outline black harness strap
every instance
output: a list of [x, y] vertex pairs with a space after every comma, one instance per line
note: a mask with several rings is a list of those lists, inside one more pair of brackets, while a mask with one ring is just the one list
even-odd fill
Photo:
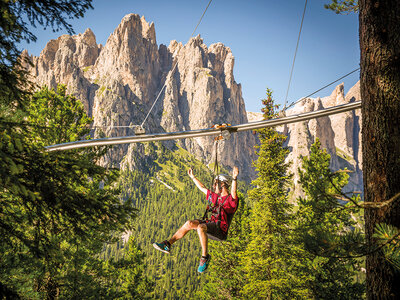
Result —
[[219, 194], [219, 196], [217, 200], [217, 204], [214, 208], [212, 212], [212, 216], [215, 216], [217, 220], [220, 220], [221, 213], [221, 209], [225, 209], [223, 207], [226, 201], [229, 196], [229, 195], [226, 196], [222, 204], [221, 203], [222, 198]]
[[[203, 215], [203, 220], [206, 220], [207, 218], [208, 212], [211, 212], [211, 216], [214, 216], [218, 222], [219, 220], [220, 222], [221, 214], [221, 209], [224, 210], [224, 205], [229, 196], [229, 193], [227, 196], [226, 195], [224, 200], [222, 203], [222, 198], [219, 194], [218, 197], [218, 198], [216, 202], [216, 205], [212, 206], [212, 193], [210, 192], [208, 199], [209, 204], [207, 206], [204, 216]], [[229, 214], [227, 214], [227, 215], [229, 219]]]
[[[212, 213], [212, 215], [216, 216], [216, 222], [218, 227], [220, 227], [221, 221], [221, 209], [224, 210], [224, 205], [229, 196], [230, 195], [227, 195], [222, 203], [221, 199], [222, 201], [222, 197], [220, 196], [218, 197], [217, 202], [217, 206]], [[225, 238], [220, 239], [222, 238], [213, 235], [209, 233], [207, 233], [208, 237], [213, 240], [220, 241], [224, 241], [226, 240], [226, 236], [225, 234]], [[226, 214], [228, 219], [228, 230], [233, 215]]]

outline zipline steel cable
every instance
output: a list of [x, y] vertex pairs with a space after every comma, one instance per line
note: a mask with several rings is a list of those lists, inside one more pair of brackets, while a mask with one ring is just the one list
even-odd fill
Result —
[[[142, 142], [147, 142], [179, 139], [201, 137], [205, 136], [220, 135], [223, 131], [230, 132], [238, 132], [268, 127], [273, 127], [317, 118], [345, 112], [356, 109], [361, 108], [361, 101], [357, 101], [321, 110], [274, 119], [247, 123], [226, 127], [222, 129], [214, 129], [216, 128], [194, 130], [178, 132], [153, 134], [106, 138], [89, 140], [85, 140], [54, 145], [45, 147], [48, 151], [67, 150], [86, 147], [111, 145]], [[306, 0], [304, 9], [298, 38], [287, 90], [285, 100], [284, 110], [311, 96], [325, 88], [355, 72], [358, 68], [323, 87], [309, 95], [302, 98], [286, 107], [288, 94], [298, 47], [307, 4]], [[144, 124], [166, 86], [165, 82], [153, 103], [148, 113], [140, 126], [142, 128]], [[210, 0], [194, 30], [189, 39], [192, 38], [203, 18], [212, 0]], [[177, 65], [178, 61], [176, 61], [172, 69], [171, 74], [173, 74]], [[127, 126], [111, 126], [114, 127], [133, 127], [131, 125]]]
[[290, 74], [289, 79], [288, 85], [285, 98], [284, 106], [283, 110], [287, 109], [286, 108], [287, 100], [291, 82], [292, 77], [295, 63], [297, 53], [300, 39], [301, 34], [302, 30], [303, 24], [304, 19], [307, 5], [307, 0], [306, 0], [302, 16], [302, 18], [299, 31], [296, 47], [294, 56], [293, 60]]
[[[294, 105], [324, 89], [344, 78], [350, 75], [360, 69], [360, 67], [352, 71], [330, 83], [326, 85], [314, 92], [293, 102], [287, 107], [287, 99], [293, 72], [295, 62], [301, 34], [305, 14], [307, 5], [307, 0], [306, 0], [304, 8], [298, 37], [293, 61], [291, 69], [290, 76], [285, 99], [283, 111], [285, 111]], [[142, 129], [145, 122], [149, 116], [159, 98], [166, 87], [166, 82], [158, 94], [151, 107], [145, 118], [141, 124], [142, 125], [128, 125], [106, 126], [93, 126], [92, 129], [101, 128], [134, 128], [140, 126]], [[212, 1], [210, 0], [191, 35], [189, 41], [193, 36], [201, 22]], [[171, 74], [173, 74], [177, 65], [178, 61], [176, 61], [172, 69]]]
[[[293, 101], [290, 105], [286, 106], [287, 107], [281, 110], [285, 111], [287, 110], [291, 107], [307, 98], [308, 98], [337, 82], [360, 70], [360, 68], [356, 68], [350, 72], [331, 82], [322, 87], [315, 91], [303, 97], [296, 101]], [[118, 125], [116, 126], [95, 126], [91, 127], [94, 129], [99, 128], [133, 128], [139, 125]]]
[[194, 130], [178, 132], [153, 134], [148, 134], [136, 136], [114, 137], [89, 140], [85, 140], [54, 145], [45, 147], [48, 151], [67, 150], [86, 147], [111, 145], [132, 143], [171, 140], [219, 135], [224, 131], [231, 133], [258, 129], [268, 127], [272, 127], [299, 122], [349, 111], [361, 108], [361, 101], [357, 101], [316, 111], [293, 115], [275, 119], [259, 121], [236, 125], [232, 126], [228, 126], [222, 129], [214, 129], [216, 128]]
[[285, 104], [284, 111], [288, 109], [298, 103], [310, 97], [324, 89], [339, 81], [361, 69], [359, 68], [357, 68], [352, 71], [333, 81], [319, 89], [308, 95], [303, 97], [298, 100], [293, 102], [288, 106], [286, 108], [286, 102]]
[[[166, 82], [164, 82], [164, 84], [162, 88], [158, 94], [151, 107], [149, 111], [143, 121], [140, 127], [144, 127], [143, 126], [150, 114], [159, 98], [164, 90], [166, 86]], [[190, 40], [193, 36], [201, 22], [206, 12], [212, 1], [213, 0], [210, 0], [208, 4], [198, 22], [189, 39]], [[178, 59], [176, 59], [176, 61], [173, 67], [171, 72], [171, 76], [173, 76], [175, 70], [178, 63]]]

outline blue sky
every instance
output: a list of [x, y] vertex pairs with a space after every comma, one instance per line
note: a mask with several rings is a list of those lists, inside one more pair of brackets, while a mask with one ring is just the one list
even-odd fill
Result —
[[[234, 73], [236, 82], [241, 83], [247, 111], [260, 111], [266, 88], [271, 88], [276, 102], [280, 105], [284, 102], [305, 0], [259, 0], [240, 1], [234, 0], [213, 0], [195, 35], [200, 34], [208, 46], [219, 41], [231, 48], [235, 59]], [[330, 0], [308, 0], [301, 37], [288, 98], [289, 103], [309, 94], [330, 82], [359, 67], [358, 14], [338, 15], [322, 7]], [[162, 1], [93, 0], [94, 9], [87, 12], [83, 19], [70, 21], [76, 33], [83, 33], [87, 27], [91, 28], [96, 36], [97, 42], [104, 45], [108, 37], [115, 29], [126, 14], [133, 13], [144, 15], [147, 21], [155, 24], [158, 45], [167, 44], [173, 39], [186, 44], [209, 0], [178, 0]], [[36, 43], [22, 44], [21, 49], [27, 48], [30, 54], [38, 55], [50, 39], [54, 39], [65, 32], [53, 32], [38, 27], [32, 31], [38, 38]], [[344, 80], [346, 92], [359, 80], [359, 71]], [[315, 94], [322, 97], [330, 94], [335, 85]]]

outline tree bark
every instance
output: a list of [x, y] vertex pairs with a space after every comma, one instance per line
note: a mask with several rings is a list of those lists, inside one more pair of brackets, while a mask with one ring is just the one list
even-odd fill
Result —
[[[363, 165], [365, 202], [382, 202], [400, 192], [400, 0], [359, 0], [359, 25], [361, 60], [362, 131]], [[367, 299], [400, 299], [400, 273], [395, 271], [392, 265], [384, 258], [383, 253], [380, 251], [367, 256], [366, 260], [367, 280]], [[372, 236], [376, 224], [383, 223], [390, 224], [400, 229], [400, 201], [394, 201], [391, 205], [378, 209], [365, 209], [365, 220], [367, 241], [372, 245], [377, 244]]]

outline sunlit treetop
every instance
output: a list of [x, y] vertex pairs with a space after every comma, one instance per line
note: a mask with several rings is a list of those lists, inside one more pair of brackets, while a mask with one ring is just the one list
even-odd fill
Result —
[[332, 0], [332, 3], [328, 4], [325, 4], [324, 7], [333, 11], [337, 14], [347, 14], [355, 12], [358, 12], [358, 0]]

